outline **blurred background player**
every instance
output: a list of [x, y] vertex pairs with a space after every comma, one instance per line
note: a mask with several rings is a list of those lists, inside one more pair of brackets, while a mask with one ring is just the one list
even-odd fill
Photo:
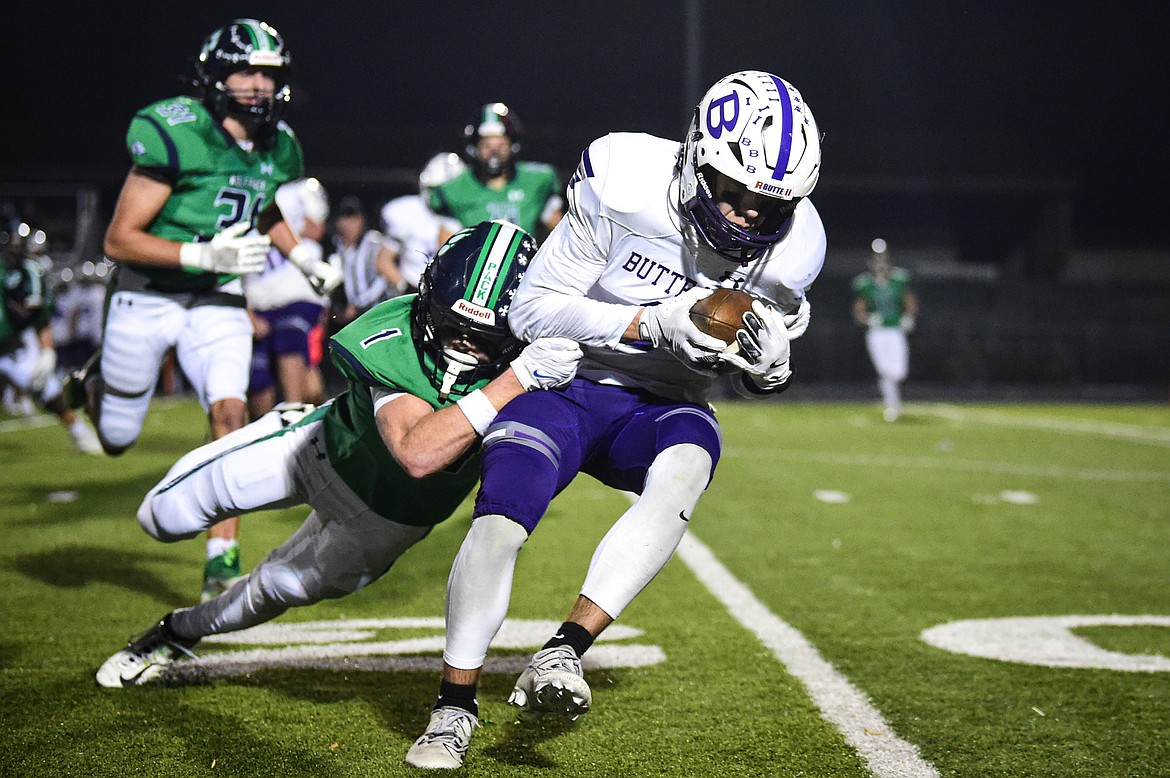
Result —
[[[125, 142], [132, 162], [103, 241], [106, 256], [116, 264], [97, 368], [75, 375], [73, 401], [87, 403], [105, 451], [113, 456], [127, 450], [139, 438], [165, 354], [174, 347], [178, 364], [206, 412], [213, 440], [244, 426], [253, 334], [239, 275], [262, 270], [270, 242], [298, 266], [322, 293], [339, 283], [339, 274], [301, 245], [272, 202], [277, 187], [304, 174], [302, 147], [282, 117], [291, 96], [289, 85], [291, 57], [278, 31], [256, 19], [236, 19], [207, 36], [195, 63], [195, 82], [200, 95], [164, 98], [143, 108], [131, 119]], [[202, 590], [213, 595], [241, 572], [234, 517], [210, 529]], [[246, 234], [256, 225], [268, 235]]]
[[86, 363], [98, 350], [101, 340], [104, 303], [106, 292], [104, 273], [108, 268], [103, 264], [87, 260], [75, 271], [66, 267], [62, 272], [61, 282], [53, 322], [53, 335], [60, 361], [60, 367], [68, 371], [76, 370]]
[[[253, 343], [251, 377], [249, 387], [249, 410], [251, 418], [255, 419], [270, 411], [279, 401], [320, 404], [324, 399], [320, 368], [313, 363], [313, 338], [320, 337], [331, 298], [317, 293], [300, 270], [276, 249], [271, 248], [264, 271], [244, 277], [244, 288], [256, 333]], [[284, 184], [277, 190], [276, 201], [286, 222], [300, 238], [300, 242], [319, 260], [324, 256], [320, 241], [324, 238], [329, 210], [328, 193], [316, 178], [304, 178]]]
[[[554, 168], [548, 164], [517, 160], [523, 131], [519, 118], [503, 103], [487, 103], [464, 129], [464, 155], [469, 168], [450, 180], [432, 188], [429, 203], [435, 213], [453, 218], [464, 226], [492, 219], [502, 219], [515, 223], [541, 240], [556, 226], [563, 214], [562, 187]], [[445, 229], [438, 238], [442, 243], [450, 235]]]
[[54, 310], [54, 296], [51, 287], [46, 282], [44, 268], [41, 263], [27, 256], [26, 244], [33, 231], [28, 224], [18, 221], [0, 232], [0, 251], [3, 255], [3, 299], [0, 305], [0, 374], [17, 390], [57, 416], [70, 435], [78, 450], [90, 454], [101, 454], [101, 446], [96, 435], [84, 419], [67, 406], [62, 395], [62, 384], [56, 373], [58, 359], [54, 346], [51, 324]]
[[[557, 339], [525, 345], [511, 333], [506, 316], [512, 293], [537, 245], [515, 226], [495, 221], [462, 232], [442, 249], [427, 271], [419, 293], [384, 302], [342, 330], [331, 342], [332, 356], [348, 379], [347, 390], [330, 404], [307, 415], [282, 407], [246, 427], [184, 456], [145, 498], [137, 516], [144, 529], [156, 539], [171, 542], [192, 537], [224, 515], [307, 503], [313, 508], [301, 527], [244, 578], [207, 603], [169, 613], [142, 636], [104, 662], [96, 676], [99, 686], [118, 688], [154, 681], [166, 665], [185, 654], [203, 637], [265, 623], [292, 607], [347, 595], [382, 577], [400, 556], [459, 506], [478, 480], [478, 437], [505, 403], [524, 392], [561, 385], [572, 378], [582, 351], [574, 342]], [[498, 262], [486, 269], [481, 259], [490, 255]]]
[[912, 287], [908, 270], [890, 265], [887, 242], [878, 237], [872, 242], [868, 270], [853, 278], [852, 287], [854, 297], [852, 311], [854, 320], [861, 326], [866, 328], [866, 344], [869, 355], [878, 377], [878, 384], [884, 408], [882, 417], [891, 423], [899, 418], [902, 406], [900, 386], [908, 374], [909, 350], [907, 335], [913, 331], [919, 310], [919, 303]]
[[333, 221], [334, 230], [333, 239], [334, 251], [329, 261], [342, 268], [346, 306], [341, 323], [348, 323], [380, 302], [390, 299], [400, 294], [405, 285], [391, 249], [385, 245], [384, 236], [378, 230], [369, 228], [364, 204], [357, 196], [347, 195], [339, 201]]
[[381, 212], [384, 243], [393, 253], [391, 258], [396, 264], [404, 285], [404, 291], [411, 292], [417, 290], [423, 270], [438, 249], [440, 232], [452, 234], [460, 229], [459, 223], [449, 217], [440, 217], [432, 211], [429, 205], [432, 189], [450, 180], [464, 171], [467, 167], [455, 152], [443, 152], [432, 157], [419, 174], [419, 193], [393, 198], [384, 205]]

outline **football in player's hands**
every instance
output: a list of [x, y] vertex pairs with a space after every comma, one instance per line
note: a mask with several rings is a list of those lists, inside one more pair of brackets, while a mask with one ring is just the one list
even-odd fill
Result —
[[751, 311], [752, 304], [755, 299], [752, 295], [739, 290], [727, 288], [718, 288], [710, 295], [696, 302], [690, 309], [690, 319], [699, 330], [716, 338], [731, 346], [736, 345], [736, 332], [744, 327], [743, 314]]

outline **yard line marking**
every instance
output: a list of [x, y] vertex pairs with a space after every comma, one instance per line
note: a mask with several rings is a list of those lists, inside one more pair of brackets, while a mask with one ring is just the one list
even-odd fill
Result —
[[1170, 429], [1165, 428], [1082, 419], [1033, 416], [1021, 416], [983, 409], [971, 409], [945, 404], [926, 404], [914, 406], [914, 414], [934, 416], [956, 422], [976, 422], [996, 425], [1031, 428], [1066, 434], [1078, 434], [1118, 438], [1153, 445], [1170, 447]]
[[[846, 454], [796, 449], [788, 449], [787, 453], [797, 455], [804, 461], [838, 465], [852, 465], [868, 467], [908, 468], [998, 473], [1011, 475], [1125, 482], [1150, 482], [1159, 483], [1170, 482], [1170, 471], [1085, 469], [1070, 468], [1054, 465], [1028, 465], [971, 460], [953, 459], [948, 456], [930, 457], [914, 457], [859, 454]], [[753, 456], [749, 447], [725, 447], [721, 455], [725, 458]]]
[[804, 684], [812, 700], [824, 717], [840, 731], [877, 778], [936, 778], [939, 774], [935, 767], [921, 758], [916, 746], [897, 737], [889, 724], [864, 693], [853, 687], [848, 680], [833, 667], [801, 633], [768, 610], [749, 589], [731, 574], [704, 544], [688, 532], [679, 545], [678, 554], [696, 577], [742, 626], [752, 632], [792, 674]]
[[0, 433], [21, 431], [34, 429], [53, 425], [58, 422], [56, 418], [49, 415], [40, 414], [32, 417], [18, 418], [0, 422]]

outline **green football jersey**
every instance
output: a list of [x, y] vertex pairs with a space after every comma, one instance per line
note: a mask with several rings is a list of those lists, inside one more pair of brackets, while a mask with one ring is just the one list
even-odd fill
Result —
[[3, 298], [0, 302], [0, 353], [10, 353], [23, 345], [22, 332], [31, 327], [38, 332], [50, 324], [55, 310], [55, 295], [51, 286], [45, 282], [44, 272], [40, 264], [30, 259], [22, 259], [19, 264], [3, 270]]
[[432, 189], [429, 205], [438, 214], [452, 217], [466, 228], [482, 221], [501, 219], [508, 221], [535, 235], [541, 224], [541, 216], [549, 200], [560, 195], [560, 184], [554, 169], [548, 164], [521, 161], [516, 163], [516, 173], [504, 188], [498, 190], [486, 188], [471, 171], [467, 170], [446, 183]]
[[[272, 142], [248, 151], [241, 147], [197, 98], [182, 96], [156, 102], [139, 111], [133, 118], [126, 135], [126, 145], [134, 164], [164, 178], [174, 189], [149, 229], [150, 234], [177, 241], [207, 240], [225, 228], [240, 221], [252, 221], [272, 201], [279, 186], [303, 175], [303, 153], [299, 140], [282, 121]], [[167, 292], [209, 291], [235, 277], [186, 268], [164, 268], [135, 264], [132, 269], [148, 279], [144, 285], [147, 290]]]
[[904, 268], [893, 267], [883, 283], [871, 273], [865, 272], [855, 277], [852, 282], [853, 295], [862, 298], [865, 302], [867, 314], [877, 313], [881, 318], [881, 327], [897, 327], [904, 312], [904, 295], [910, 284], [910, 275]]
[[348, 486], [377, 514], [404, 524], [419, 526], [435, 525], [451, 515], [476, 484], [480, 474], [478, 449], [444, 471], [419, 479], [411, 478], [391, 455], [377, 429], [370, 389], [409, 393], [424, 400], [437, 410], [448, 406], [467, 393], [486, 385], [486, 380], [454, 389], [447, 402], [442, 402], [426, 371], [435, 369], [432, 361], [417, 350], [412, 334], [411, 307], [417, 296], [410, 294], [380, 303], [336, 334], [329, 343], [332, 360], [348, 381], [348, 388], [328, 407], [324, 416], [326, 451], [331, 464]]

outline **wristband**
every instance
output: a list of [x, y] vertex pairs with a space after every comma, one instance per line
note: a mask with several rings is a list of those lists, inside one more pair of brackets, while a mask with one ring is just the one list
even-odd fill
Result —
[[475, 390], [455, 402], [476, 432], [480, 437], [484, 436], [497, 415], [498, 411], [487, 397], [482, 390]]
[[204, 245], [196, 242], [185, 242], [180, 244], [180, 253], [179, 258], [181, 267], [200, 269], [204, 269]]

